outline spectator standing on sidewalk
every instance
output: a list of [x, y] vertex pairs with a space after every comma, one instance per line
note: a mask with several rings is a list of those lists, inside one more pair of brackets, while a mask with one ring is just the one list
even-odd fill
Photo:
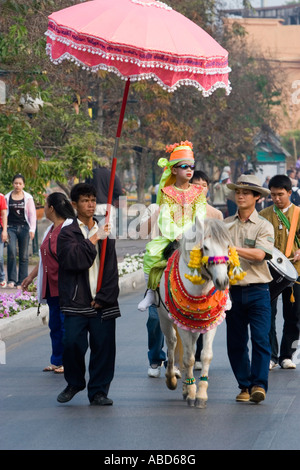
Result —
[[[8, 211], [7, 210], [8, 222], [8, 235], [9, 241], [7, 249], [7, 259], [8, 287], [13, 288], [16, 286], [21, 290], [21, 283], [28, 275], [28, 261], [29, 241], [34, 239], [36, 227], [36, 210], [33, 198], [30, 194], [24, 191], [25, 183], [25, 178], [20, 174], [16, 174], [13, 178], [13, 190], [5, 195]], [[19, 253], [19, 268], [17, 276], [17, 244]]]
[[231, 170], [230, 166], [225, 166], [221, 173], [219, 182], [216, 182], [213, 187], [213, 201], [214, 205], [221, 205], [227, 207], [226, 214], [230, 216], [234, 214], [236, 210], [236, 206], [235, 202], [231, 199], [232, 195], [231, 191], [228, 189], [227, 184], [231, 182]]
[[4, 262], [4, 243], [7, 242], [8, 238], [7, 227], [7, 206], [6, 201], [4, 196], [1, 192], [0, 195], [0, 235], [1, 233], [0, 242], [0, 286], [1, 288], [5, 288], [7, 284], [6, 281], [5, 277]]

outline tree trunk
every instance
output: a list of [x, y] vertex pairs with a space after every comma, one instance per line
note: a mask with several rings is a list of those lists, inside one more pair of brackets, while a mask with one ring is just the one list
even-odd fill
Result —
[[144, 204], [145, 200], [145, 187], [147, 167], [147, 153], [148, 153], [146, 149], [142, 147], [136, 147], [134, 148], [135, 152], [137, 176], [137, 197], [138, 203]]
[[104, 98], [103, 91], [101, 85], [101, 81], [100, 83], [99, 79], [95, 81], [97, 82], [91, 82], [90, 85], [90, 91], [94, 105], [93, 108], [93, 117], [97, 122], [100, 135], [103, 135], [103, 126], [104, 122], [103, 111], [103, 102]]

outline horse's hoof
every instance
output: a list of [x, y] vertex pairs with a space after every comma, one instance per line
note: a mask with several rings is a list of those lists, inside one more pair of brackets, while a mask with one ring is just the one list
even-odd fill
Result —
[[166, 384], [168, 388], [168, 389], [173, 390], [175, 390], [177, 387], [177, 379], [175, 376], [171, 378], [166, 378]]
[[201, 409], [205, 409], [207, 404], [207, 400], [203, 399], [198, 399], [197, 397], [195, 405], [196, 407]]
[[195, 405], [195, 400], [190, 398], [188, 398], [187, 401], [188, 406], [190, 407], [194, 407]]

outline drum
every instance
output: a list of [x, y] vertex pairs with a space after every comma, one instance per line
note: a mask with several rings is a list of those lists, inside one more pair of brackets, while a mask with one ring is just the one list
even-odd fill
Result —
[[297, 279], [298, 278], [298, 274], [292, 263], [288, 259], [285, 255], [275, 248], [273, 248], [273, 255], [272, 259], [268, 261], [269, 269], [271, 274], [273, 278], [269, 285], [271, 301], [277, 298], [286, 287], [292, 286]]

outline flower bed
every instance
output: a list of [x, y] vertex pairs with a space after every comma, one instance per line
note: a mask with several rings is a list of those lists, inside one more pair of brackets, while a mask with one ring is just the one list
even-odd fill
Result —
[[141, 254], [137, 254], [133, 255], [126, 254], [123, 261], [118, 263], [118, 268], [119, 276], [121, 277], [127, 274], [135, 272], [138, 270], [143, 268], [143, 261], [144, 255], [142, 252]]
[[[38, 301], [36, 295], [36, 287], [35, 282], [29, 286], [29, 291], [23, 291], [19, 290], [15, 292], [7, 294], [8, 293], [0, 293], [0, 319], [9, 317], [14, 315], [21, 311], [29, 308], [38, 306]], [[143, 268], [143, 254], [138, 254], [132, 255], [126, 254], [123, 261], [118, 263], [118, 268], [119, 276], [121, 277], [127, 274], [135, 272], [138, 270]]]
[[38, 301], [35, 294], [31, 292], [28, 292], [19, 290], [19, 291], [10, 294], [4, 293], [0, 294], [0, 319], [12, 316], [23, 310], [33, 307], [38, 307]]

